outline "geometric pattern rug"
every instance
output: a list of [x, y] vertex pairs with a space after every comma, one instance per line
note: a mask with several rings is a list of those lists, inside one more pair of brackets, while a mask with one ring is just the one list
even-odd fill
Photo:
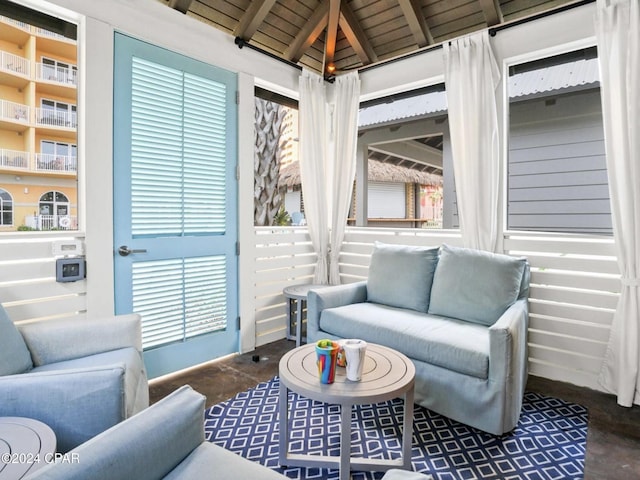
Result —
[[[521, 416], [516, 429], [502, 436], [492, 435], [454, 421], [416, 405], [414, 412], [412, 451], [412, 470], [432, 475], [435, 480], [497, 479], [504, 480], [570, 480], [583, 478], [588, 416], [585, 407], [528, 391], [524, 398]], [[338, 470], [300, 467], [281, 468], [278, 463], [278, 397], [279, 381], [277, 376], [205, 411], [205, 432], [207, 440], [249, 459], [260, 463], [293, 479], [338, 479]], [[397, 399], [373, 405], [354, 406], [352, 412], [351, 454], [367, 458], [397, 458], [401, 456], [402, 400]], [[340, 421], [339, 406], [320, 403], [290, 392], [289, 403], [291, 426], [289, 452], [331, 455], [339, 455]], [[352, 472], [352, 480], [379, 479], [385, 472]]]

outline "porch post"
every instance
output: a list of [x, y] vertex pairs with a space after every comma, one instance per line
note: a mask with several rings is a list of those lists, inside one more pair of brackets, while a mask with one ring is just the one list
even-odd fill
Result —
[[356, 187], [356, 193], [355, 197], [356, 201], [355, 215], [356, 219], [356, 226], [368, 226], [368, 220], [368, 144], [360, 139], [358, 139], [356, 154]]

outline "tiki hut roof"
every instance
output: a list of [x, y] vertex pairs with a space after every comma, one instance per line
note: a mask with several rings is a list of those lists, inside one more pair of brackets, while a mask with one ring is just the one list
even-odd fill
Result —
[[[368, 164], [368, 181], [385, 182], [416, 183], [418, 184], [436, 186], [442, 185], [442, 176], [384, 162], [376, 160], [369, 159]], [[300, 177], [299, 163], [295, 161], [280, 169], [279, 178], [279, 186], [283, 186], [292, 187], [301, 184]]]

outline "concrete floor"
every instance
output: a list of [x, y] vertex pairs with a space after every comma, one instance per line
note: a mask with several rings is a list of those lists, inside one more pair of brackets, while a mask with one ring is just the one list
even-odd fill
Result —
[[[587, 452], [585, 466], [585, 480], [613, 480], [640, 479], [640, 406], [626, 408], [618, 406], [613, 396], [568, 384], [530, 376], [527, 389], [533, 391], [583, 405], [589, 410], [589, 423], [587, 441]], [[256, 385], [257, 383], [271, 379], [277, 374], [279, 358], [296, 345], [293, 341], [282, 340], [257, 348], [254, 352], [230, 357], [203, 365], [175, 375], [152, 381], [150, 385], [150, 395], [152, 403], [162, 398], [184, 384], [188, 384], [207, 397], [207, 406], [212, 406]], [[260, 360], [255, 361], [255, 355]]]

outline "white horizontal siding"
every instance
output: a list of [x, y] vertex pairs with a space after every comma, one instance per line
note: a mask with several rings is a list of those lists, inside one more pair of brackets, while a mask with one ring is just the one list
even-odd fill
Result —
[[63, 233], [50, 234], [5, 234], [0, 241], [0, 301], [7, 311], [9, 316], [14, 322], [19, 323], [65, 317], [83, 319], [86, 315], [86, 280], [66, 283], [56, 283], [56, 266], [53, 251], [54, 244], [60, 240], [81, 239], [75, 232], [67, 235]]
[[282, 292], [285, 287], [291, 285], [313, 283], [314, 272], [317, 259], [306, 228], [302, 227], [256, 227], [255, 232], [255, 246], [251, 251], [254, 268], [253, 300], [255, 307], [255, 316], [256, 345], [257, 347], [286, 337], [286, 308], [285, 299]]
[[[568, 236], [560, 234], [532, 234], [513, 232], [504, 237], [505, 254], [526, 256], [531, 266], [529, 353], [530, 374], [598, 389], [597, 378], [609, 336], [612, 319], [617, 304], [620, 286], [613, 241], [610, 237], [586, 236]], [[55, 260], [52, 252], [53, 244], [57, 239], [79, 238], [75, 236], [42, 236], [11, 235], [0, 240], [0, 300], [13, 320], [19, 322], [60, 317], [86, 318], [86, 282], [59, 283], [55, 282]], [[316, 257], [305, 227], [255, 228], [255, 245], [242, 250], [253, 262], [253, 284], [241, 285], [242, 290], [249, 290], [253, 300], [255, 328], [257, 347], [286, 336], [286, 308], [282, 290], [288, 285], [312, 283]], [[399, 244], [437, 246], [443, 244], [462, 245], [458, 231], [348, 227], [340, 257], [341, 282], [347, 283], [366, 279], [375, 241]]]
[[605, 236], [590, 236], [586, 235], [564, 236], [557, 234], [514, 234], [505, 236], [505, 253], [526, 256], [531, 266], [529, 346], [529, 366], [531, 374], [600, 390], [597, 380], [610, 334], [610, 329], [620, 290], [619, 272], [617, 267], [613, 239]]

